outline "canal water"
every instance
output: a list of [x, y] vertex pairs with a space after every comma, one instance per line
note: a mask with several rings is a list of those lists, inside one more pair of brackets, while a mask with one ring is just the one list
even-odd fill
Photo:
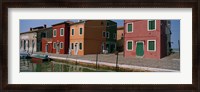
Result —
[[53, 61], [49, 62], [44, 62], [40, 64], [39, 63], [35, 63], [31, 62], [31, 59], [20, 59], [20, 72], [114, 72], [111, 70], [97, 69], [83, 66], [70, 64], [66, 63], [62, 63]]

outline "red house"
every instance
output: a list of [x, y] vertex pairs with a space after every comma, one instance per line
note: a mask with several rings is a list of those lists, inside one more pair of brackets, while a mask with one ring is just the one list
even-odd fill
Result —
[[67, 21], [64, 22], [52, 25], [53, 33], [52, 42], [53, 48], [52, 53], [63, 54], [68, 54], [69, 44], [70, 24], [73, 22]]
[[127, 57], [131, 56], [135, 57], [146, 58], [152, 58], [159, 59], [166, 56], [170, 54], [171, 48], [171, 40], [170, 21], [168, 20], [125, 20], [124, 23], [124, 56]]
[[48, 53], [52, 53], [53, 49], [52, 38], [42, 38], [42, 52]]

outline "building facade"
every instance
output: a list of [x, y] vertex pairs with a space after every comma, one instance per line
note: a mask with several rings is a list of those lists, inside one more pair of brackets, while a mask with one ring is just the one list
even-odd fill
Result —
[[124, 26], [119, 26], [121, 27], [117, 27], [117, 44], [116, 42], [117, 46], [117, 51], [122, 52], [124, 49]]
[[103, 49], [105, 49], [109, 52], [107, 53], [112, 53], [116, 51], [116, 46], [117, 48], [116, 44], [117, 34], [117, 23], [113, 21], [109, 20], [106, 20], [106, 43], [104, 45], [105, 48]]
[[42, 38], [42, 52], [47, 53], [52, 53], [53, 51], [53, 49], [52, 38]]
[[63, 54], [68, 54], [69, 44], [69, 39], [70, 23], [72, 22], [68, 22], [66, 21], [64, 22], [52, 25], [53, 33], [52, 41], [53, 47], [52, 53]]
[[[116, 37], [115, 40], [108, 39], [112, 37], [113, 37], [113, 34], [116, 33], [116, 28], [113, 28], [107, 27], [107, 22], [109, 22], [111, 26], [113, 23], [109, 21], [105, 20], [86, 20], [84, 21], [80, 21], [76, 23], [72, 24], [71, 23], [70, 30], [70, 54], [75, 55], [81, 55], [92, 54], [103, 53], [103, 50], [106, 49], [106, 45], [107, 43], [110, 47], [111, 42], [113, 44], [115, 44], [116, 40]], [[116, 23], [115, 26], [117, 26]], [[108, 48], [109, 49], [112, 47]], [[111, 29], [108, 29], [109, 28]], [[107, 41], [108, 40], [108, 43]]]
[[52, 35], [53, 32], [52, 31], [52, 27], [48, 27], [48, 29], [45, 24], [43, 29], [39, 29], [37, 32], [37, 52], [41, 52], [42, 50], [42, 49], [46, 48], [42, 46], [42, 38], [52, 38], [53, 33]]
[[25, 51], [31, 53], [38, 51], [37, 50], [37, 34], [38, 30], [44, 29], [45, 28], [45, 24], [44, 26], [40, 26], [32, 28], [31, 27], [29, 31], [20, 33], [20, 51]]
[[36, 52], [37, 45], [36, 44], [37, 38], [36, 40], [37, 34], [37, 32], [33, 31], [30, 31], [26, 32], [20, 33], [20, 51], [25, 51], [31, 53]]
[[170, 54], [171, 44], [171, 34], [170, 25], [170, 21], [166, 20], [125, 20], [124, 23], [124, 56], [127, 57], [131, 56], [135, 57], [150, 58], [154, 58], [159, 59], [166, 56]]

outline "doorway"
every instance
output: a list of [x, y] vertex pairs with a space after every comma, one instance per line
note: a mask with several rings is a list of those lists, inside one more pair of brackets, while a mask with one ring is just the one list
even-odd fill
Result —
[[137, 41], [136, 54], [138, 56], [144, 56], [144, 42], [140, 41], [138, 43]]

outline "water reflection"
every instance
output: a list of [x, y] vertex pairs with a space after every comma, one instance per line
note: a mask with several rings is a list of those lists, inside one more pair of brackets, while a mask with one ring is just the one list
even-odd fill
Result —
[[53, 61], [49, 62], [37, 63], [33, 63], [32, 64], [31, 59], [20, 59], [20, 72], [109, 72], [112, 70], [96, 70], [95, 68], [91, 68], [78, 65], [69, 64], [65, 63], [61, 63]]

